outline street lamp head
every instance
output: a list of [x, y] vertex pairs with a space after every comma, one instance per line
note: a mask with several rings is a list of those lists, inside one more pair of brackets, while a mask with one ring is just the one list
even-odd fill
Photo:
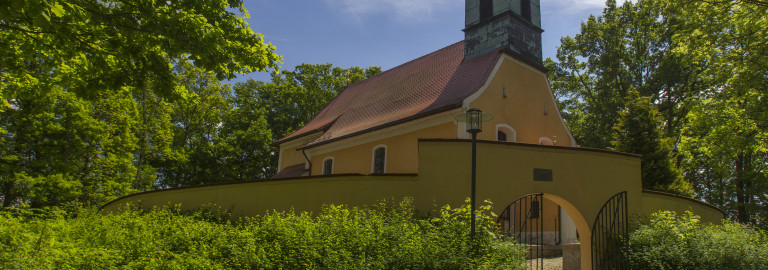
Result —
[[466, 111], [466, 131], [469, 133], [477, 133], [482, 132], [483, 113], [480, 109], [472, 108]]

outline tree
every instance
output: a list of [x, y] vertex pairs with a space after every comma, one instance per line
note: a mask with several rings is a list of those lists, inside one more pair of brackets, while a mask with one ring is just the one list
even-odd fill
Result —
[[27, 204], [33, 207], [57, 205], [74, 200], [89, 202], [100, 202], [148, 188], [134, 184], [136, 172], [133, 166], [132, 151], [137, 148], [133, 129], [136, 125], [135, 116], [135, 104], [128, 91], [105, 93], [97, 101], [85, 101], [60, 88], [55, 88], [48, 91], [38, 91], [31, 89], [19, 92], [16, 99], [10, 100], [11, 107], [0, 115], [0, 126], [7, 131], [4, 144], [0, 148], [0, 191], [4, 207]]
[[0, 88], [5, 99], [13, 98], [19, 89], [32, 85], [57, 85], [82, 97], [92, 97], [103, 91], [116, 91], [125, 85], [150, 90], [162, 98], [177, 97], [184, 92], [175, 87], [176, 81], [172, 71], [175, 63], [188, 58], [198, 67], [214, 72], [219, 79], [233, 79], [236, 73], [247, 73], [276, 67], [281, 58], [274, 53], [274, 46], [264, 42], [261, 35], [253, 32], [238, 12], [248, 15], [240, 0], [127, 1], [59, 0], [47, 0], [35, 1], [9, 0], [0, 7], [0, 44], [4, 49], [0, 54]]
[[218, 168], [222, 166], [216, 157], [218, 139], [220, 135], [220, 129], [225, 116], [232, 108], [228, 103], [231, 93], [229, 85], [223, 84], [216, 78], [214, 73], [205, 71], [192, 65], [189, 61], [178, 64], [174, 74], [185, 91], [184, 98], [171, 103], [164, 104], [170, 113], [168, 121], [171, 138], [168, 145], [169, 151], [164, 155], [154, 158], [150, 162], [157, 171], [158, 178], [155, 184], [160, 188], [187, 186], [213, 182], [226, 181], [226, 177], [221, 175]]
[[564, 117], [580, 145], [589, 147], [606, 148], [610, 145], [612, 130], [619, 118], [618, 112], [624, 110], [624, 99], [633, 88], [642, 96], [649, 97], [664, 119], [663, 133], [667, 137], [676, 139], [680, 129], [684, 124], [685, 116], [690, 109], [690, 104], [704, 88], [699, 75], [705, 63], [692, 64], [685, 54], [673, 53], [679, 45], [672, 40], [680, 26], [678, 22], [679, 8], [664, 1], [648, 0], [633, 2], [628, 1], [618, 7], [614, 0], [608, 0], [601, 17], [592, 16], [582, 24], [580, 33], [573, 37], [564, 37], [558, 50], [556, 62], [548, 58], [545, 63], [551, 71], [550, 80]]
[[[286, 71], [273, 75], [270, 83], [251, 80], [236, 84], [233, 88], [233, 95], [230, 100], [233, 109], [230, 115], [224, 123], [223, 128], [231, 136], [243, 136], [247, 133], [257, 132], [252, 127], [262, 125], [269, 128], [270, 134], [257, 133], [246, 137], [250, 139], [263, 143], [263, 147], [253, 149], [257, 144], [245, 144], [246, 140], [235, 141], [230, 145], [242, 160], [228, 159], [241, 164], [234, 167], [245, 168], [259, 168], [263, 171], [255, 172], [244, 179], [263, 178], [269, 178], [277, 172], [279, 148], [270, 144], [272, 140], [281, 138], [301, 127], [306, 123], [337, 95], [350, 85], [375, 75], [381, 72], [380, 67], [370, 67], [366, 68], [354, 67], [346, 68], [334, 67], [330, 64], [301, 64], [292, 71]], [[244, 166], [248, 163], [259, 166]]]
[[643, 188], [674, 193], [688, 196], [692, 196], [693, 192], [689, 183], [685, 182], [680, 171], [675, 167], [672, 152], [671, 140], [663, 137], [661, 130], [662, 120], [660, 115], [651, 102], [649, 97], [639, 97], [637, 92], [630, 90], [624, 110], [619, 112], [620, 118], [614, 129], [612, 149], [617, 151], [638, 154], [642, 155], [641, 166], [641, 176]]
[[172, 139], [168, 151], [150, 161], [151, 168], [157, 169], [156, 187], [160, 188], [189, 186], [210, 183], [267, 179], [276, 174], [279, 149], [271, 143], [275, 140], [299, 128], [347, 86], [380, 72], [378, 67], [364, 69], [359, 67], [345, 68], [334, 67], [330, 64], [319, 65], [303, 64], [290, 71], [274, 74], [270, 83], [250, 80], [236, 84], [232, 89], [220, 83], [211, 72], [207, 72], [188, 64], [179, 64], [175, 74], [187, 93], [176, 102], [165, 104], [171, 112], [170, 116]]
[[[174, 124], [186, 125], [200, 132], [193, 124], [212, 120], [180, 119], [174, 112], [190, 109], [170, 106], [176, 101], [181, 104], [195, 103], [199, 95], [187, 89], [175, 70], [181, 66], [192, 66], [213, 74], [206, 79], [218, 81], [225, 78], [234, 78], [235, 74], [276, 68], [281, 58], [274, 53], [274, 47], [264, 42], [261, 35], [253, 32], [238, 13], [248, 16], [240, 0], [125, 1], [59, 0], [28, 1], [12, 0], [0, 3], [0, 68], [0, 197], [4, 207], [23, 205], [37, 207], [57, 205], [74, 200], [97, 204], [116, 197], [153, 188], [165, 160], [174, 160]], [[206, 128], [220, 122], [205, 122]]]
[[768, 82], [768, 19], [764, 15], [768, 10], [768, 6], [729, 1], [712, 3], [700, 2], [685, 5], [684, 22], [688, 24], [687, 31], [680, 33], [680, 52], [688, 54], [698, 61], [712, 63], [704, 75], [710, 80], [711, 87], [701, 95], [701, 99], [688, 116], [690, 123], [683, 131], [682, 144], [685, 177], [694, 185], [697, 195], [724, 209], [728, 216], [744, 223], [752, 223], [764, 228], [768, 227], [768, 211], [765, 206], [768, 202], [768, 150], [768, 102], [766, 86]]
[[[617, 102], [627, 95], [626, 89], [636, 89], [640, 97], [646, 97], [647, 106], [654, 107], [661, 115], [660, 129], [663, 137], [672, 139], [673, 153], [677, 167], [681, 169], [686, 180], [691, 183], [696, 196], [723, 209], [730, 218], [764, 227], [768, 226], [768, 196], [768, 133], [768, 100], [766, 86], [768, 82], [768, 20], [765, 15], [768, 7], [756, 1], [673, 1], [642, 0], [617, 6], [609, 0], [602, 16], [592, 17], [582, 25], [582, 32], [573, 38], [565, 37], [558, 53], [558, 62], [548, 59], [547, 64], [551, 71], [552, 86], [564, 110], [563, 114], [582, 146], [605, 147], [606, 127], [628, 120], [619, 113], [639, 104]], [[619, 125], [616, 131], [640, 129], [643, 123]], [[643, 136], [626, 133], [627, 143], [644, 141]], [[652, 140], [643, 143], [653, 145]]]

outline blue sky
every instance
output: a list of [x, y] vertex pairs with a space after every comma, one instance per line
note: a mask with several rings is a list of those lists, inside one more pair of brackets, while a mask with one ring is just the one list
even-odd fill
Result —
[[[255, 32], [264, 34], [266, 40], [277, 47], [277, 53], [283, 56], [282, 69], [291, 70], [300, 63], [320, 64], [329, 63], [339, 67], [366, 66], [380, 66], [385, 70], [392, 68], [463, 39], [464, 13], [464, 0], [261, 0], [245, 0], [245, 5], [251, 16], [247, 21]], [[579, 32], [581, 22], [587, 19], [590, 14], [601, 14], [605, 0], [541, 0], [544, 58], [554, 57], [561, 37], [568, 35], [572, 36]], [[269, 81], [269, 74], [265, 72], [239, 75], [233, 82], [241, 81], [251, 78], [258, 80]]]

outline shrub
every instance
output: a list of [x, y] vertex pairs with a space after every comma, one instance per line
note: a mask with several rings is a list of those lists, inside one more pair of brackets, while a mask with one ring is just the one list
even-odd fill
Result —
[[630, 262], [633, 269], [768, 269], [768, 237], [764, 231], [741, 224], [725, 220], [723, 225], [701, 225], [699, 217], [689, 212], [679, 216], [673, 212], [662, 211], [653, 215], [649, 224], [641, 226], [630, 235]]
[[120, 213], [102, 215], [91, 209], [79, 210], [76, 215], [68, 215], [56, 210], [49, 211], [44, 214], [30, 215], [15, 213], [0, 213], [0, 269], [106, 269], [110, 268], [173, 269], [501, 269], [522, 269], [525, 250], [509, 240], [495, 236], [493, 218], [487, 214], [489, 206], [484, 207], [478, 223], [478, 234], [474, 240], [468, 237], [469, 207], [453, 208], [446, 206], [430, 217], [418, 217], [409, 199], [397, 203], [385, 202], [370, 208], [327, 206], [318, 214], [286, 212], [273, 212], [263, 215], [230, 221], [226, 213], [208, 209], [184, 213], [175, 208], [156, 209], [149, 211], [128, 209]]

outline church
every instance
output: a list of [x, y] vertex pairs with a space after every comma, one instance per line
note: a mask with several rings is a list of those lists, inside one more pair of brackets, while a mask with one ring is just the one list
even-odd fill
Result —
[[[476, 178], [476, 201], [490, 200], [502, 231], [530, 246], [529, 258], [541, 258], [549, 254], [562, 255], [564, 269], [614, 268], [622, 246], [616, 239], [626, 239], [630, 222], [648, 217], [658, 210], [692, 211], [706, 222], [720, 223], [722, 211], [706, 203], [680, 196], [641, 189], [640, 155], [579, 147], [560, 114], [543, 65], [539, 0], [466, 0], [465, 39], [349, 86], [303, 127], [273, 143], [279, 147], [278, 173], [271, 179], [151, 191], [126, 196], [106, 204], [101, 211], [117, 211], [122, 204], [131, 203], [145, 207], [180, 204], [183, 209], [192, 209], [209, 204], [216, 204], [240, 216], [261, 214], [269, 210], [319, 211], [324, 204], [371, 205], [383, 199], [410, 197], [418, 210], [429, 211], [446, 204], [461, 206], [475, 188], [470, 179]], [[480, 110], [484, 121], [478, 128], [468, 127], [466, 112]]]

